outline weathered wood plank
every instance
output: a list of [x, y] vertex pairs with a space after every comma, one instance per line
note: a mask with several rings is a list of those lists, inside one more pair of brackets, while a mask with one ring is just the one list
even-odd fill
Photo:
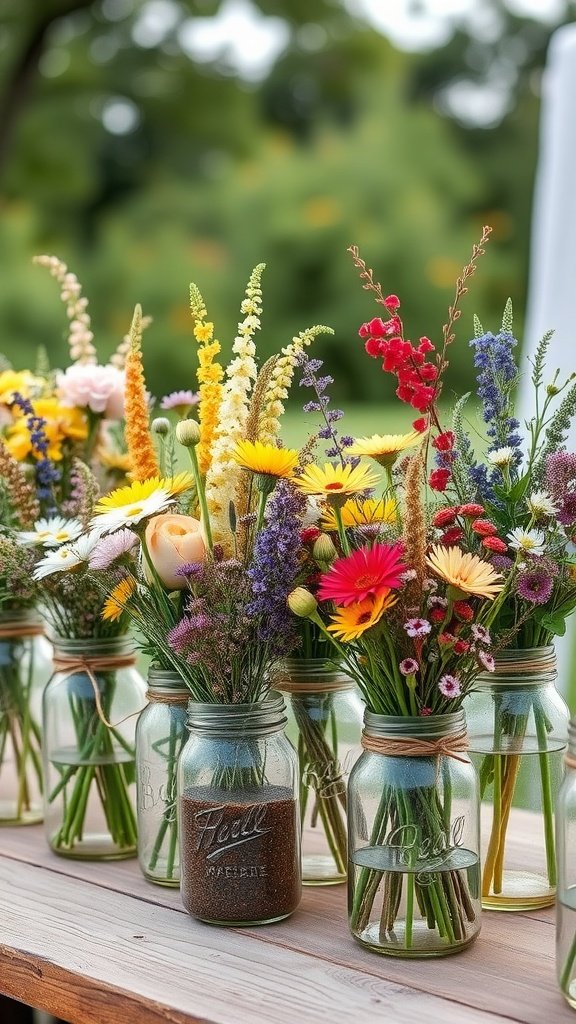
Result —
[[20, 864], [16, 887], [13, 861], [2, 858], [0, 864], [0, 989], [42, 1008], [59, 1013], [76, 1024], [251, 1024], [287, 1024], [297, 1019], [312, 1024], [373, 1024], [376, 1019], [388, 1018], [398, 1024], [421, 1024], [422, 1020], [447, 1024], [504, 1024], [509, 1018], [469, 1008], [342, 966], [254, 939], [254, 935], [201, 926], [186, 916], [166, 908], [144, 905], [136, 899], [97, 888], [85, 882]]
[[[434, 996], [459, 1005], [460, 1016], [468, 1010], [526, 1024], [566, 1024], [574, 1018], [557, 991], [554, 968], [554, 915], [551, 910], [526, 914], [485, 914], [481, 937], [474, 947], [462, 954], [440, 961], [414, 962], [377, 957], [353, 943], [346, 928], [344, 887], [305, 890], [300, 911], [289, 921], [265, 928], [231, 932], [208, 929], [191, 921], [182, 909], [178, 892], [150, 885], [142, 878], [134, 861], [105, 864], [75, 862], [53, 856], [43, 841], [40, 828], [0, 830], [0, 852], [12, 865], [21, 885], [21, 872], [29, 865], [27, 871], [52, 878], [63, 894], [74, 878], [91, 885], [94, 900], [114, 898], [117, 892], [130, 898], [145, 921], [154, 910], [171, 912], [175, 927], [185, 927], [187, 936], [201, 934], [203, 943], [212, 943], [212, 936], [220, 934], [243, 956], [248, 939], [252, 958], [259, 963], [264, 953], [275, 953], [284, 963], [284, 957], [297, 954], [306, 956], [324, 970], [352, 969], [364, 978], [366, 985], [383, 983]], [[529, 851], [531, 815], [527, 815], [523, 841]]]

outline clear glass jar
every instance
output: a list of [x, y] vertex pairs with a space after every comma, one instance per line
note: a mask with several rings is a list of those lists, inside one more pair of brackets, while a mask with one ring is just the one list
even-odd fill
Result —
[[180, 878], [177, 811], [177, 761], [188, 736], [187, 725], [187, 708], [190, 692], [176, 672], [152, 667], [148, 674], [148, 704], [139, 717], [136, 729], [136, 770], [138, 838], [138, 856], [141, 869], [147, 879], [157, 884], [178, 887]]
[[576, 847], [576, 719], [572, 719], [569, 729], [569, 743], [565, 761], [565, 775], [561, 785], [556, 807], [556, 826], [558, 881], [556, 932], [556, 962], [558, 983], [566, 1000], [572, 1008], [576, 1010], [576, 859], [575, 855]]
[[[477, 776], [468, 757], [459, 750], [451, 753], [450, 739], [465, 736], [465, 712], [425, 717], [403, 717], [376, 715], [366, 710], [363, 743], [366, 748], [352, 770], [348, 786], [349, 865], [348, 870], [349, 922], [352, 934], [363, 946], [382, 954], [410, 958], [443, 956], [464, 949], [477, 937], [480, 929], [479, 831], [479, 801]], [[416, 756], [399, 753], [402, 749], [427, 751]]]
[[54, 674], [45, 691], [43, 701], [43, 744], [45, 781], [44, 806], [47, 840], [54, 853], [73, 858], [99, 860], [124, 858], [136, 855], [135, 768], [135, 737], [136, 717], [144, 706], [146, 685], [135, 667], [132, 641], [126, 637], [106, 639], [55, 639]]
[[273, 691], [263, 703], [231, 705], [189, 703], [189, 739], [180, 758], [178, 776], [181, 880], [183, 904], [192, 916], [213, 924], [240, 926], [271, 923], [287, 917], [297, 908], [301, 897], [300, 836], [297, 800], [298, 772], [296, 753], [282, 731], [286, 723], [284, 698]]
[[274, 681], [275, 688], [287, 695], [288, 711], [287, 735], [297, 750], [299, 767], [299, 795], [302, 836], [302, 879], [304, 885], [324, 885], [340, 883], [346, 881], [347, 857], [346, 783], [353, 765], [363, 751], [360, 744], [363, 716], [363, 705], [354, 682], [346, 673], [335, 668], [323, 659], [287, 659], [280, 667]]
[[42, 693], [52, 671], [52, 648], [44, 636], [42, 622], [34, 612], [26, 610], [0, 614], [0, 825], [25, 825], [40, 822], [43, 816], [42, 797], [41, 712]]
[[479, 773], [482, 807], [482, 903], [486, 909], [517, 911], [546, 907], [554, 904], [556, 888], [556, 867], [554, 829], [554, 808], [563, 773], [563, 757], [567, 741], [569, 711], [555, 687], [556, 663], [553, 646], [523, 650], [506, 649], [499, 652], [494, 673], [481, 675], [467, 703], [471, 757]]

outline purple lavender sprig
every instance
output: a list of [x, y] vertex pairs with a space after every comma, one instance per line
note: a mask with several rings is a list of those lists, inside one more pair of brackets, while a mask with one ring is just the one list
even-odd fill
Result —
[[287, 606], [287, 597], [296, 584], [300, 568], [298, 554], [300, 547], [300, 529], [306, 501], [288, 482], [280, 481], [268, 503], [265, 528], [258, 534], [255, 543], [252, 564], [248, 571], [252, 594], [252, 598], [246, 609], [248, 615], [257, 619], [257, 639], [272, 646], [275, 656], [279, 657], [290, 652], [294, 648], [296, 641], [295, 621]]
[[325, 390], [334, 383], [334, 379], [328, 375], [321, 377], [316, 376], [323, 365], [323, 361], [318, 359], [310, 359], [304, 351], [297, 357], [302, 371], [302, 375], [299, 383], [301, 387], [310, 387], [314, 392], [317, 399], [306, 403], [303, 407], [305, 413], [320, 412], [326, 425], [317, 432], [319, 437], [332, 443], [325, 449], [327, 457], [333, 459], [339, 458], [343, 466], [348, 463], [356, 466], [359, 460], [346, 456], [345, 449], [349, 447], [354, 443], [354, 439], [346, 435], [339, 437], [335, 424], [343, 418], [344, 412], [338, 409], [330, 409], [330, 399]]
[[49, 441], [45, 431], [46, 420], [36, 415], [34, 408], [30, 400], [16, 391], [11, 400], [23, 413], [27, 418], [27, 428], [29, 432], [32, 451], [36, 457], [35, 470], [36, 492], [45, 512], [51, 514], [57, 511], [57, 507], [54, 494], [54, 485], [60, 481], [60, 473], [48, 456]]

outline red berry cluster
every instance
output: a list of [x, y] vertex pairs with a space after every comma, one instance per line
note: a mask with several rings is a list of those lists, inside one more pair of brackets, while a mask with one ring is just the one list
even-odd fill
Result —
[[421, 412], [425, 412], [433, 402], [436, 389], [431, 385], [436, 381], [438, 374], [438, 367], [425, 359], [428, 353], [435, 351], [434, 346], [427, 337], [420, 338], [418, 346], [414, 346], [410, 341], [404, 339], [402, 321], [397, 313], [400, 303], [397, 295], [388, 295], [383, 304], [391, 314], [387, 322], [377, 317], [361, 326], [359, 334], [365, 341], [366, 352], [373, 357], [382, 359], [382, 369], [395, 375], [399, 384], [395, 392], [399, 399]]
[[490, 519], [480, 518], [485, 512], [484, 506], [473, 503], [456, 506], [448, 506], [437, 511], [432, 518], [432, 526], [443, 529], [444, 533], [439, 538], [441, 543], [448, 546], [458, 543], [464, 536], [464, 531], [458, 523], [459, 518], [472, 519], [470, 527], [473, 533], [482, 538], [482, 546], [489, 551], [501, 554], [507, 552], [507, 545], [504, 540], [497, 536], [498, 528]]

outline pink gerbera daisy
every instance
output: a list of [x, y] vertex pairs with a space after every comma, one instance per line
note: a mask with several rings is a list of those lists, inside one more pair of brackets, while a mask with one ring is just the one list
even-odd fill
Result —
[[180, 413], [187, 411], [199, 402], [199, 395], [189, 390], [179, 390], [171, 393], [163, 397], [159, 406], [166, 411], [175, 410]]
[[379, 597], [391, 589], [398, 588], [402, 581], [401, 576], [407, 567], [401, 560], [403, 553], [403, 547], [401, 543], [389, 544], [377, 544], [370, 547], [362, 547], [345, 557], [336, 560], [328, 572], [322, 575], [318, 592], [318, 600], [331, 600], [340, 605], [345, 606], [365, 600], [369, 596]]

